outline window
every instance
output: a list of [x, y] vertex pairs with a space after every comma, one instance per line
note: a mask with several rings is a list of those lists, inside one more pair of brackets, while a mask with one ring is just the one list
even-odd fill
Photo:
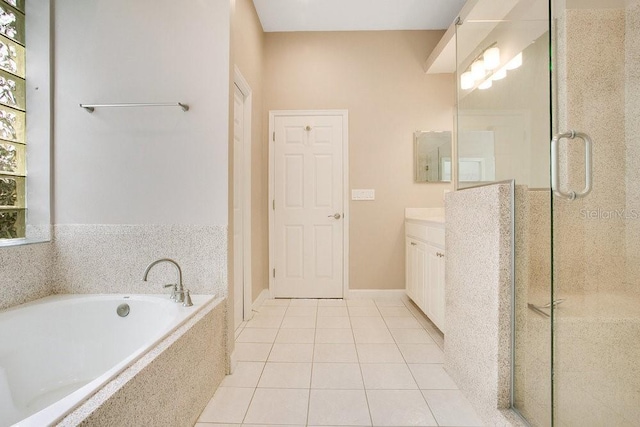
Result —
[[2, 0], [0, 4], [0, 239], [26, 238], [26, 160], [27, 156], [26, 123], [26, 78], [25, 27], [25, 0]]

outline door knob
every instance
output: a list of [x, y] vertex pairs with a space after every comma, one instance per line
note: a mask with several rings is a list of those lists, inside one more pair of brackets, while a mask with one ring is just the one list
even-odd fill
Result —
[[332, 215], [327, 216], [330, 218], [333, 218], [337, 220], [341, 218], [341, 214], [340, 213], [336, 213]]

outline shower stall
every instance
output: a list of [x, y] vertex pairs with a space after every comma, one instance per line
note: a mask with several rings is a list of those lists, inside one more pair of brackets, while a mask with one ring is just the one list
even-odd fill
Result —
[[[514, 180], [514, 277], [511, 406], [533, 426], [640, 426], [640, 0], [511, 0], [492, 6], [486, 15], [461, 20], [456, 27], [456, 43], [458, 87], [457, 136], [480, 131], [492, 133], [493, 144], [484, 148], [476, 143], [457, 144], [458, 171], [468, 171], [458, 177], [458, 189], [490, 183], [482, 179], [482, 170], [491, 164], [494, 172], [491, 182]], [[499, 63], [488, 64], [497, 47], [499, 52]]]

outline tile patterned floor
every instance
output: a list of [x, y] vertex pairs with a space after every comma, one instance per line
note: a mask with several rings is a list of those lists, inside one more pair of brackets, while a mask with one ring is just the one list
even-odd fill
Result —
[[450, 426], [462, 427], [483, 425], [469, 404], [443, 367], [443, 337], [411, 302], [400, 300], [364, 300], [266, 300], [250, 321], [243, 323], [236, 332], [236, 354], [238, 363], [233, 374], [226, 377], [200, 417], [196, 427], [251, 426]]

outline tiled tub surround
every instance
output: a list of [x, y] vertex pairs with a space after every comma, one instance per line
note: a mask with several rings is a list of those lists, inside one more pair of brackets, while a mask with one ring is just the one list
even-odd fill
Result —
[[511, 298], [512, 274], [511, 248], [512, 244], [512, 185], [508, 183], [498, 183], [494, 185], [467, 189], [446, 195], [446, 313], [447, 333], [445, 341], [445, 368], [488, 425], [518, 425], [518, 421], [508, 409], [510, 405]]
[[442, 336], [416, 307], [407, 299], [309, 300], [265, 300], [251, 321], [241, 324], [236, 333], [236, 351], [239, 362], [233, 374], [226, 377], [217, 392], [200, 417], [198, 427], [270, 425], [311, 426], [371, 426], [475, 426], [483, 424], [443, 367]]
[[50, 279], [53, 262], [53, 244], [48, 242], [20, 246], [0, 247], [0, 309], [8, 308], [47, 296], [53, 293]]
[[54, 225], [52, 242], [0, 248], [0, 309], [7, 308], [54, 294], [81, 293], [97, 294], [104, 293], [156, 294], [163, 292], [161, 285], [175, 282], [175, 272], [172, 266], [165, 264], [159, 265], [150, 273], [148, 282], [143, 282], [141, 278], [147, 265], [154, 260], [167, 257], [175, 259], [182, 268], [185, 287], [195, 294], [227, 295], [227, 226], [151, 225], [84, 225]]
[[182, 268], [184, 286], [194, 294], [213, 294], [221, 296], [227, 295], [226, 273], [227, 257], [227, 226], [156, 225], [55, 225], [54, 230], [54, 268], [53, 285], [54, 293], [117, 293], [154, 294], [163, 292], [162, 285], [175, 282], [175, 269], [166, 263], [157, 265], [149, 275], [149, 281], [144, 283], [141, 279], [147, 264], [160, 258], [171, 258], [176, 260]]
[[215, 299], [208, 304], [192, 318], [95, 394], [60, 422], [57, 426], [118, 426], [191, 427], [226, 373], [228, 356], [226, 352], [227, 318], [225, 299]]

